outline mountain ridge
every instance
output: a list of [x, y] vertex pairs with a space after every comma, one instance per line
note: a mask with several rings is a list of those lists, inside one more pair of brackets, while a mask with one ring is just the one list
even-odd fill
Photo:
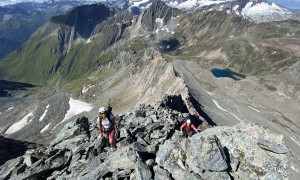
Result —
[[[149, 151], [142, 150], [143, 155], [152, 153], [158, 148], [149, 147], [149, 142], [162, 143], [162, 148], [179, 146], [176, 138], [170, 140], [170, 136], [176, 129], [158, 126], [154, 122], [167, 124], [171, 122], [169, 118], [173, 117], [171, 109], [163, 109], [171, 104], [185, 104], [187, 111], [195, 117], [204, 116], [209, 126], [234, 126], [241, 123], [255, 123], [249, 126], [257, 128], [256, 123], [269, 129], [265, 131], [283, 134], [275, 138], [285, 142], [291, 153], [291, 165], [283, 167], [281, 176], [292, 178], [299, 177], [299, 142], [300, 126], [298, 118], [300, 110], [299, 99], [299, 51], [300, 26], [298, 21], [291, 20], [256, 24], [248, 21], [240, 16], [222, 11], [183, 13], [173, 14], [173, 8], [165, 15], [161, 10], [167, 8], [163, 3], [157, 8], [153, 4], [143, 22], [143, 14], [137, 16], [127, 11], [115, 13], [88, 31], [89, 37], [81, 38], [73, 26], [49, 22], [41, 28], [19, 49], [0, 63], [0, 77], [39, 84], [44, 86], [17, 91], [10, 97], [0, 97], [0, 133], [10, 138], [28, 140], [38, 143], [51, 143], [60, 148], [44, 152], [45, 157], [55, 153], [59, 159], [47, 158], [47, 162], [61, 162], [57, 176], [72, 178], [74, 174], [64, 174], [60, 167], [67, 167], [72, 154], [84, 160], [94, 156], [90, 152], [98, 152], [100, 145], [95, 148], [97, 130], [91, 137], [85, 136], [66, 137], [68, 141], [62, 141], [66, 130], [78, 130], [73, 120], [86, 115], [92, 122], [100, 107], [105, 106], [109, 103], [113, 108], [113, 112], [130, 122], [122, 132], [125, 139], [120, 145], [136, 141], [151, 150]], [[180, 162], [174, 162], [160, 151], [155, 151], [158, 160], [151, 159], [148, 165], [156, 162], [167, 173], [193, 176], [187, 173]], [[198, 162], [201, 166], [200, 171], [189, 158], [186, 162], [193, 172], [198, 172], [204, 177], [228, 177], [228, 164], [220, 161], [219, 171], [212, 176], [209, 174], [212, 167], [202, 161]], [[276, 153], [288, 154], [282, 146], [273, 146], [263, 141], [255, 142], [257, 149], [266, 149], [275, 152], [276, 157], [287, 157]], [[111, 177], [113, 173], [104, 170], [81, 169], [85, 177]], [[242, 78], [218, 77], [213, 74], [213, 69], [240, 74]], [[244, 172], [243, 166], [238, 166], [237, 159], [231, 157], [231, 168], [237, 170], [231, 173], [243, 176], [249, 172]], [[40, 176], [49, 167], [39, 167], [31, 175], [28, 170], [20, 172], [19, 177]], [[13, 169], [14, 162], [20, 162], [20, 168], [36, 162], [34, 161], [23, 161], [21, 157], [6, 164]], [[80, 150], [83, 154], [69, 151], [83, 142], [89, 150]], [[133, 163], [125, 158], [130, 164], [130, 172], [121, 171], [127, 176], [136, 176], [131, 171], [142, 172], [133, 167]], [[265, 167], [259, 167], [259, 174], [256, 170], [252, 177], [273, 175], [264, 172]], [[39, 159], [44, 159], [33, 150], [28, 152], [27, 156]], [[208, 138], [202, 134], [197, 136], [198, 138], [216, 142], [212, 134]], [[151, 128], [146, 123], [155, 124], [153, 131], [143, 133], [139, 130]], [[248, 137], [251, 133], [242, 131], [241, 138]], [[261, 158], [271, 160], [267, 164], [274, 165], [274, 159]], [[124, 147], [120, 152], [133, 152]], [[71, 167], [86, 167], [72, 163]], [[215, 142], [210, 146], [220, 149]], [[217, 127], [213, 130], [222, 131], [222, 127]], [[143, 107], [150, 111], [144, 114]], [[204, 175], [201, 169], [209, 170]], [[154, 113], [152, 107], [160, 109]], [[222, 143], [230, 147], [223, 138]], [[67, 146], [71, 149], [67, 150], [60, 149]], [[163, 99], [164, 103], [154, 104]], [[176, 156], [180, 154], [169, 152]], [[282, 158], [279, 162], [286, 162]], [[117, 167], [119, 163], [112, 166]], [[290, 175], [285, 174], [289, 171]]]

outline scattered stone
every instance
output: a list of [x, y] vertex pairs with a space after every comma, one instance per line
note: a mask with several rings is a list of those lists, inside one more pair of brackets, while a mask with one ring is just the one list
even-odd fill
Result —
[[128, 179], [153, 179], [158, 180], [181, 179], [212, 179], [238, 179], [245, 177], [252, 179], [288, 179], [289, 158], [290, 154], [283, 141], [283, 137], [255, 124], [240, 123], [232, 127], [219, 127], [209, 128], [188, 138], [182, 138], [179, 132], [180, 118], [187, 111], [177, 95], [176, 97], [168, 97], [154, 105], [141, 105], [135, 110], [124, 115], [118, 116], [118, 124], [121, 134], [115, 151], [111, 150], [106, 137], [98, 138], [98, 129], [89, 127], [89, 121], [84, 116], [66, 124], [49, 147], [38, 147], [28, 150], [18, 158], [8, 161], [0, 167], [0, 179]]

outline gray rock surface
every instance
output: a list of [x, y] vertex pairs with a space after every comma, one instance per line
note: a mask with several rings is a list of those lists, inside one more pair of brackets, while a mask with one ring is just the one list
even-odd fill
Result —
[[[242, 123], [232, 127], [220, 126], [208, 129], [194, 135], [189, 139], [181, 137], [176, 124], [187, 110], [184, 101], [167, 101], [179, 97], [167, 97], [153, 105], [143, 103], [131, 112], [117, 117], [121, 135], [117, 144], [118, 148], [114, 150], [109, 147], [106, 138], [98, 138], [98, 130], [94, 128], [89, 128], [90, 123], [83, 117], [66, 124], [49, 146], [30, 149], [21, 157], [8, 161], [0, 167], [0, 179], [7, 179], [122, 179], [143, 180], [154, 179], [158, 180], [181, 179], [225, 179], [249, 177], [251, 179], [288, 179], [289, 152], [284, 143], [282, 136], [271, 132], [267, 129], [256, 124]], [[157, 122], [150, 122], [146, 120], [154, 116], [157, 118]]]

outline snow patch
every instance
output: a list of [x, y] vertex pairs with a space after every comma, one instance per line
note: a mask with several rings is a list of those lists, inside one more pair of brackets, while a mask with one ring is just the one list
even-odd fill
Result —
[[292, 136], [291, 139], [291, 140], [295, 142], [299, 147], [300, 145], [300, 143], [296, 141]]
[[286, 95], [280, 92], [277, 92], [278, 95], [282, 96], [287, 99], [289, 99], [291, 98]]
[[182, 9], [190, 9], [194, 7], [196, 7], [197, 3], [197, 0], [189, 0], [187, 1], [186, 1], [178, 5], [177, 4], [177, 8]]
[[[198, 7], [208, 6], [214, 4], [219, 4], [224, 2], [228, 0], [221, 0], [217, 1], [217, 0], [216, 1], [212, 0], [188, 0], [186, 1], [185, 1], [175, 6], [180, 9], [190, 9]], [[175, 3], [169, 3], [170, 5], [174, 7], [175, 5]]]
[[41, 133], [43, 133], [48, 130], [49, 127], [51, 123], [47, 124], [40, 132]]
[[208, 94], [212, 96], [214, 93], [213, 93], [206, 91]]
[[91, 38], [89, 38], [86, 43], [87, 44], [92, 43], [92, 42]]
[[88, 85], [88, 87], [83, 86], [85, 87], [83, 87], [82, 92], [83, 94], [90, 90], [93, 86], [94, 88], [94, 85]]
[[260, 111], [251, 106], [247, 106], [257, 112], [261, 112]]
[[32, 111], [31, 113], [27, 114], [23, 119], [16, 123], [11, 126], [10, 127], [5, 133], [6, 134], [12, 134], [18, 131], [31, 122], [32, 119], [30, 119], [33, 115]]
[[214, 104], [220, 109], [223, 111], [228, 112], [228, 111], [221, 107], [216, 100], [213, 99]]
[[48, 113], [49, 103], [46, 107], [46, 108], [43, 114], [40, 118], [39, 121], [41, 121], [45, 118], [47, 111]]
[[239, 7], [239, 5], [235, 5], [233, 8], [234, 11], [237, 11]]
[[163, 25], [163, 19], [159, 18], [156, 18], [155, 22], [159, 24], [161, 28]]
[[70, 108], [67, 112], [63, 120], [59, 123], [52, 129], [54, 129], [60, 124], [61, 124], [72, 117], [76, 115], [86, 111], [90, 111], [93, 107], [89, 104], [85, 102], [79, 100], [75, 100], [71, 98], [70, 99], [69, 104]]
[[11, 110], [15, 107], [11, 107], [6, 110], [4, 111], [6, 112]]
[[70, 108], [61, 123], [76, 115], [81, 113], [85, 111], [90, 111], [93, 107], [87, 103], [79, 100], [75, 100], [71, 98], [70, 99], [69, 103], [70, 107]]
[[213, 99], [213, 101], [216, 106], [223, 111], [224, 111], [230, 114], [235, 117], [235, 118], [241, 122], [244, 122], [242, 120], [232, 113], [221, 107], [216, 100]]
[[295, 167], [291, 166], [291, 168], [297, 172], [299, 172]]
[[140, 5], [148, 2], [150, 0], [133, 0], [129, 1], [131, 4], [133, 6], [139, 7]]

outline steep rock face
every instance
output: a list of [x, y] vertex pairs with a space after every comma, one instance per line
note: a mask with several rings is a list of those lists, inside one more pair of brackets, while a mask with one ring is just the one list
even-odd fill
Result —
[[[87, 46], [83, 47], [77, 44], [82, 44], [86, 42], [96, 27], [110, 17], [114, 15], [115, 11], [102, 4], [95, 4], [93, 5], [88, 5], [76, 7], [71, 11], [63, 15], [54, 17], [46, 24], [33, 34], [32, 36], [20, 49], [9, 56], [4, 61], [7, 66], [14, 66], [10, 71], [14, 71], [13, 76], [20, 81], [22, 79], [32, 79], [32, 74], [39, 74], [39, 76], [35, 76], [34, 81], [41, 83], [51, 79], [55, 82], [59, 81], [59, 78], [68, 76], [69, 79], [73, 79], [74, 76], [78, 76], [78, 71], [86, 72], [86, 69], [91, 69], [88, 67], [93, 67], [92, 69], [97, 69], [97, 65], [95, 61], [100, 60], [95, 58], [96, 51], [99, 47], [101, 52], [103, 50], [116, 41], [110, 40], [116, 37], [111, 37], [106, 41], [103, 39], [100, 43], [100, 48], [96, 43], [93, 47]], [[27, 71], [22, 68], [24, 65], [28, 65], [32, 67], [35, 67], [33, 71]], [[114, 31], [113, 27], [106, 27], [107, 32]], [[22, 58], [21, 63], [19, 62], [15, 64], [14, 59]], [[84, 69], [77, 69], [76, 66], [82, 66], [87, 67]], [[88, 49], [80, 54], [79, 52], [82, 48]], [[77, 59], [83, 59], [78, 57], [79, 56], [89, 60], [82, 60], [78, 61]], [[86, 53], [86, 51], [92, 51], [94, 54]], [[4, 69], [1, 73], [8, 75]], [[24, 76], [19, 76], [21, 73], [27, 74]]]
[[[254, 124], [241, 123], [233, 127], [217, 127], [208, 129], [187, 139], [180, 137], [178, 129], [184, 119], [182, 110], [186, 112], [186, 104], [181, 101], [170, 101], [179, 97], [169, 96], [154, 104], [142, 104], [134, 110], [116, 117], [120, 131], [120, 137], [117, 144], [117, 151], [112, 151], [107, 145], [106, 138], [97, 138], [99, 133], [94, 122], [85, 118], [80, 118], [67, 124], [61, 132], [57, 134], [57, 139], [52, 142], [50, 146], [28, 150], [24, 156], [6, 162], [0, 169], [0, 179], [45, 178], [90, 179], [109, 178], [166, 179], [214, 179], [218, 178], [227, 179], [244, 177], [259, 178], [276, 178], [283, 179], [288, 177], [287, 167], [289, 167], [289, 153], [280, 135], [275, 134], [264, 128]], [[193, 123], [200, 122], [196, 115]], [[201, 129], [202, 125], [197, 127]]]
[[155, 2], [150, 6], [150, 7], [143, 12], [141, 19], [141, 23], [144, 27], [145, 29], [149, 31], [154, 31], [152, 30], [156, 29], [155, 23], [159, 18], [163, 22], [163, 26], [164, 25], [172, 19], [170, 18], [175, 17], [180, 14], [181, 14], [181, 11], [178, 9], [169, 7], [163, 2], [159, 0]]
[[115, 12], [111, 9], [104, 5], [100, 3], [101, 4], [86, 5], [77, 7], [72, 10], [68, 13], [64, 15], [60, 15], [52, 18], [49, 21], [55, 23], [69, 26], [74, 28], [75, 33], [72, 33], [75, 35], [74, 39], [81, 37], [86, 39], [90, 37], [90, 35], [96, 26], [98, 24], [114, 14]]
[[2, 42], [0, 45], [0, 59], [4, 58], [5, 56], [14, 51], [26, 41], [27, 41], [34, 32], [52, 17], [61, 14], [65, 13], [69, 9], [84, 4], [84, 2], [76, 1], [62, 1], [64, 2], [44, 3], [39, 3], [25, 2], [6, 6], [0, 8], [0, 41]]

